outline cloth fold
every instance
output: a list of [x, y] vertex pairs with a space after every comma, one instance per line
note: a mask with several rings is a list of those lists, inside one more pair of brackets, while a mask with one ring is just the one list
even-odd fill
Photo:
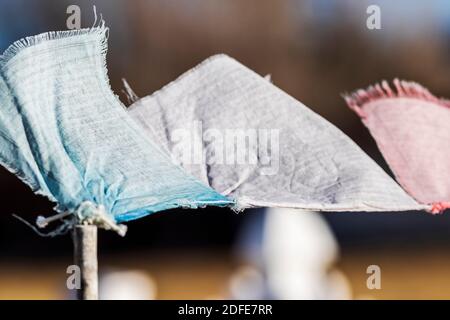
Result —
[[0, 163], [19, 177], [37, 193], [44, 195], [58, 204], [56, 208], [58, 212], [77, 212], [84, 203], [90, 203], [106, 212], [117, 222], [135, 219], [151, 213], [177, 207], [195, 208], [200, 206], [213, 205], [224, 206], [232, 202], [187, 173], [158, 148], [130, 117], [119, 100], [110, 89], [106, 66], [107, 36], [108, 30], [102, 21], [98, 27], [74, 31], [52, 32], [19, 40], [7, 49], [0, 59]]
[[[163, 150], [194, 176], [220, 193], [228, 195], [236, 201], [238, 209], [253, 207], [289, 207], [320, 211], [391, 211], [420, 210], [427, 207], [416, 202], [348, 137], [327, 121], [259, 75], [226, 55], [217, 55], [206, 60], [160, 90], [133, 103], [127, 111], [138, 122], [149, 137], [160, 145]], [[126, 86], [130, 97], [135, 97], [134, 93]]]

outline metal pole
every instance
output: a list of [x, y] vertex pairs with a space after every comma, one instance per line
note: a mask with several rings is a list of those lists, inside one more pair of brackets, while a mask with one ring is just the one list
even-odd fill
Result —
[[97, 227], [93, 225], [76, 225], [73, 230], [74, 252], [74, 257], [75, 263], [80, 269], [81, 274], [80, 289], [77, 290], [77, 296], [78, 300], [98, 300], [98, 272], [97, 249]]

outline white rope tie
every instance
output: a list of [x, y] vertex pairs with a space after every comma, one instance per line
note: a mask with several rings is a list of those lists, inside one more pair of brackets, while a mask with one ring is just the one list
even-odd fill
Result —
[[45, 237], [52, 237], [64, 234], [76, 225], [94, 225], [102, 229], [116, 231], [121, 237], [125, 236], [128, 227], [122, 224], [117, 224], [114, 219], [113, 216], [107, 213], [103, 205], [97, 205], [89, 201], [84, 201], [80, 205], [74, 213], [64, 212], [48, 217], [38, 216], [36, 220], [36, 224], [38, 228], [42, 229], [46, 227], [51, 223], [57, 221], [61, 221], [61, 224], [54, 230], [48, 233], [41, 233], [36, 227], [17, 215], [12, 215], [31, 228], [39, 235]]
[[111, 230], [117, 232], [121, 236], [125, 236], [127, 230], [126, 226], [121, 224], [117, 224], [112, 216], [107, 213], [103, 205], [99, 205], [97, 206], [91, 202], [87, 201], [82, 203], [78, 208], [75, 213], [76, 218], [78, 222], [77, 224], [91, 225], [95, 225], [100, 228], [107, 230]]

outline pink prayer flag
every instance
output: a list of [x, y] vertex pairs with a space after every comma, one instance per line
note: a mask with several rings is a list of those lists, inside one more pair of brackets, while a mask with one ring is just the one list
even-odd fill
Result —
[[344, 97], [349, 107], [357, 113], [374, 138], [385, 159], [402, 187], [414, 198], [422, 204], [431, 205], [430, 209], [431, 213], [439, 213], [450, 207], [450, 100], [439, 99], [430, 93], [427, 89], [416, 83], [403, 81], [396, 79], [393, 82], [395, 89], [392, 89], [386, 81], [372, 86], [365, 90], [359, 90]]

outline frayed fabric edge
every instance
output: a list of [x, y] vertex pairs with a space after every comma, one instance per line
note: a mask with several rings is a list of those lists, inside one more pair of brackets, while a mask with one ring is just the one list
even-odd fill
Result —
[[140, 98], [131, 87], [127, 80], [124, 78], [122, 78], [122, 81], [123, 87], [122, 91], [125, 95], [130, 105], [134, 103], [140, 99]]
[[[95, 21], [93, 26], [90, 28], [86, 28], [74, 30], [55, 31], [51, 31], [43, 33], [33, 36], [23, 38], [16, 41], [7, 48], [0, 57], [0, 67], [4, 66], [12, 59], [26, 49], [40, 44], [45, 42], [87, 34], [98, 33], [102, 35], [106, 33], [105, 41], [107, 41], [109, 33], [109, 28], [105, 26], [105, 21], [102, 16], [97, 22], [97, 16], [95, 6], [94, 7]], [[106, 44], [101, 47], [105, 48]]]
[[359, 89], [350, 94], [344, 94], [342, 95], [346, 102], [349, 108], [353, 110], [357, 115], [363, 119], [367, 117], [363, 109], [363, 106], [368, 103], [382, 99], [399, 98], [413, 98], [437, 104], [450, 109], [450, 100], [439, 98], [434, 95], [427, 89], [421, 85], [415, 82], [400, 80], [396, 78], [392, 82], [394, 88], [392, 88], [388, 82], [384, 80], [380, 83], [370, 86], [366, 89]]
[[435, 215], [440, 214], [442, 214], [445, 210], [450, 209], [450, 202], [440, 202], [438, 203], [433, 203], [431, 209], [430, 208], [429, 212]]
[[235, 204], [231, 208], [234, 212], [239, 213], [247, 209], [256, 208], [274, 207], [275, 208], [289, 208], [317, 212], [390, 212], [417, 211], [417, 212], [424, 211], [431, 211], [433, 206], [418, 203], [414, 200], [415, 204], [407, 205], [397, 205], [378, 207], [364, 202], [342, 205], [322, 205], [317, 203], [307, 204], [303, 203], [279, 202], [255, 200], [247, 197], [239, 196], [234, 198]]
[[[388, 82], [384, 80], [380, 83], [370, 86], [366, 89], [360, 89], [350, 94], [344, 94], [343, 96], [349, 108], [353, 110], [360, 118], [365, 119], [366, 115], [363, 109], [364, 105], [381, 99], [408, 98], [418, 99], [424, 101], [434, 103], [443, 107], [450, 108], [450, 100], [439, 98], [434, 95], [426, 88], [415, 82], [400, 80], [396, 78], [392, 82], [395, 88], [396, 89], [392, 89]], [[427, 204], [426, 211], [432, 214], [440, 214], [450, 208], [450, 202], [439, 202], [435, 203]]]

